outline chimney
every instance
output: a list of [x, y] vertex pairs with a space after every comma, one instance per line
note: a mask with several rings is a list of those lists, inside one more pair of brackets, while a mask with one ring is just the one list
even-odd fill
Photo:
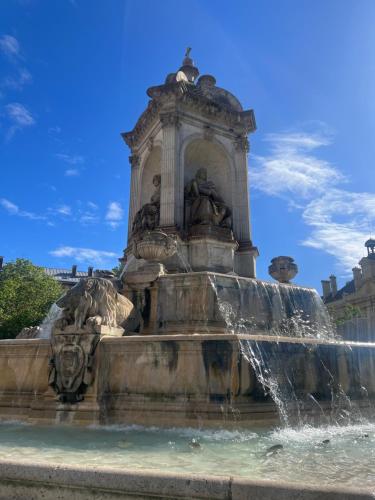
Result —
[[88, 269], [88, 277], [92, 277], [93, 275], [93, 269], [95, 269], [91, 266], [89, 266]]
[[326, 299], [331, 293], [331, 281], [327, 280], [321, 280], [323, 292], [323, 299]]
[[76, 277], [77, 273], [77, 265], [72, 265], [72, 267], [71, 271], [72, 277]]
[[331, 288], [332, 295], [335, 296], [337, 293], [337, 281], [336, 276], [332, 275], [328, 278], [330, 278]]
[[1, 271], [3, 267], [4, 257], [2, 256], [0, 256], [0, 269]]
[[362, 280], [362, 272], [361, 268], [357, 267], [355, 267], [352, 269], [354, 282], [356, 292], [359, 288]]

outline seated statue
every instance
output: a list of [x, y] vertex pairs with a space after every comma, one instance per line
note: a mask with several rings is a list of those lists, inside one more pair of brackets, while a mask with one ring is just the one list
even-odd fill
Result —
[[185, 188], [185, 199], [190, 200], [191, 206], [189, 223], [192, 225], [197, 224], [206, 224], [224, 227], [231, 228], [231, 210], [224, 202], [222, 198], [217, 191], [215, 185], [212, 181], [207, 180], [207, 172], [206, 168], [199, 168], [194, 179], [189, 182]]
[[134, 218], [132, 229], [133, 234], [137, 233], [143, 230], [153, 230], [159, 225], [160, 215], [160, 199], [161, 175], [154, 175], [153, 179], [153, 183], [155, 190], [152, 196], [151, 195], [150, 203], [145, 204], [136, 214]]

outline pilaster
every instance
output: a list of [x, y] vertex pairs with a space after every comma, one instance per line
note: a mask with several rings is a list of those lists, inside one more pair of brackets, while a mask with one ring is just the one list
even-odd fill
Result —
[[161, 188], [160, 213], [160, 227], [167, 227], [179, 225], [181, 224], [179, 213], [181, 212], [179, 204], [181, 204], [179, 188], [179, 174], [180, 176], [178, 161], [178, 138], [179, 118], [177, 114], [173, 112], [160, 114], [160, 119], [162, 126], [163, 139], [162, 148], [162, 154], [161, 177], [162, 181]]
[[130, 200], [129, 207], [128, 230], [128, 243], [131, 237], [132, 228], [134, 217], [138, 209], [139, 189], [139, 178], [140, 158], [138, 155], [134, 154], [128, 158], [131, 165], [131, 179]]
[[250, 211], [249, 202], [248, 175], [248, 165], [247, 154], [249, 150], [249, 142], [246, 136], [238, 136], [234, 142], [234, 161], [236, 168], [236, 172], [234, 192], [233, 203], [233, 229], [236, 240], [240, 242], [243, 241], [251, 241]]

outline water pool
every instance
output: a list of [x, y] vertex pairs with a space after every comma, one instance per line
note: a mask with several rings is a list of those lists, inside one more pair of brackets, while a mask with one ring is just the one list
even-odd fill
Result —
[[108, 466], [120, 469], [151, 469], [194, 474], [239, 476], [254, 480], [263, 479], [315, 485], [325, 485], [375, 488], [375, 424], [365, 424], [342, 427], [334, 426], [314, 428], [263, 430], [242, 430], [236, 431], [220, 430], [166, 429], [132, 426], [88, 427], [84, 428], [55, 426], [45, 427], [9, 422], [0, 424], [0, 460], [19, 460], [52, 465], [66, 464], [76, 466], [84, 465], [89, 467]]

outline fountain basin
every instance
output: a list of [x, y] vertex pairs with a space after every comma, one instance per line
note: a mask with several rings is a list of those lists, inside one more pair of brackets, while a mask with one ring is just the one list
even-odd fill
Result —
[[[88, 428], [44, 427], [2, 423], [0, 427], [0, 454], [8, 459], [0, 459], [0, 498], [35, 499], [72, 498], [76, 499], [149, 498], [266, 499], [333, 499], [348, 500], [373, 498], [374, 443], [375, 425], [363, 425], [350, 428], [331, 427], [318, 429], [306, 428], [298, 431], [286, 430], [237, 431], [211, 430], [145, 428], [130, 426], [126, 427]], [[279, 454], [269, 455], [267, 450], [276, 443], [283, 443], [284, 448]], [[200, 448], [191, 448], [192, 437], [200, 444]], [[331, 440], [328, 445], [321, 442], [328, 436]], [[364, 431], [369, 434], [366, 440], [360, 438]]]
[[314, 335], [327, 333], [330, 327], [328, 314], [316, 290], [289, 284], [272, 283], [260, 280], [210, 272], [194, 272], [191, 273], [167, 274], [158, 278], [153, 287], [153, 294], [149, 308], [153, 312], [147, 322], [147, 333], [159, 334], [190, 333], [226, 333], [232, 329], [238, 334], [238, 321], [242, 321], [240, 333], [275, 335], [280, 334], [280, 326], [298, 313], [317, 329]]
[[242, 356], [241, 349], [245, 343], [267, 356], [281, 380], [292, 377], [296, 393], [304, 402], [304, 407], [295, 409], [314, 419], [328, 421], [332, 413], [332, 405], [338, 405], [341, 392], [337, 393], [337, 401], [332, 401], [332, 394], [338, 387], [365, 413], [375, 398], [375, 344], [352, 342], [333, 342], [319, 340], [231, 334], [210, 334], [189, 335], [138, 335], [126, 337], [102, 337], [97, 348], [94, 366], [94, 382], [88, 389], [83, 402], [74, 404], [60, 403], [47, 383], [49, 367], [50, 348], [48, 340], [8, 340], [0, 343], [0, 370], [3, 375], [0, 381], [0, 418], [9, 418], [42, 423], [66, 422], [76, 424], [118, 424], [129, 423], [164, 426], [219, 426], [232, 427], [277, 424], [279, 420], [277, 409], [270, 396], [266, 396], [252, 366]]

